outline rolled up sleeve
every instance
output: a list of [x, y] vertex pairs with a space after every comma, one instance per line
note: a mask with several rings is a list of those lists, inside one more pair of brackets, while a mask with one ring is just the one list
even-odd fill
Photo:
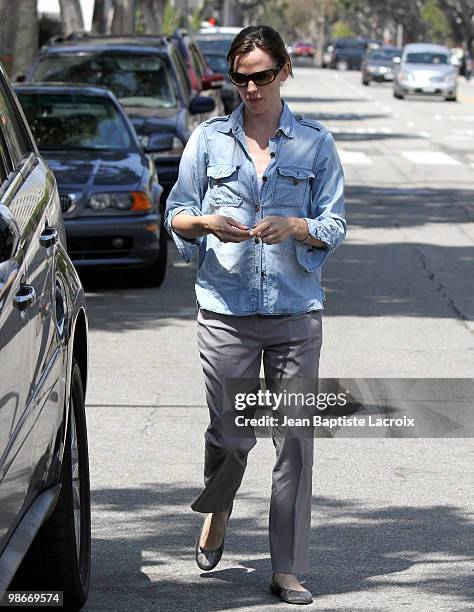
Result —
[[346, 235], [346, 227], [344, 197], [344, 176], [342, 167], [332, 135], [327, 131], [316, 156], [313, 170], [315, 175], [310, 217], [304, 217], [308, 225], [310, 235], [324, 242], [326, 247], [318, 247], [296, 241], [296, 255], [299, 263], [309, 272], [313, 272], [320, 268], [331, 252], [335, 250], [342, 242]]
[[173, 239], [178, 250], [185, 261], [189, 263], [194, 255], [199, 249], [204, 240], [205, 236], [194, 239], [187, 239], [178, 234], [172, 227], [172, 222], [177, 214], [188, 214], [196, 216], [202, 216], [202, 204], [207, 186], [206, 168], [207, 164], [207, 154], [201, 126], [197, 126], [185, 147], [180, 161], [178, 179], [174, 185], [167, 199], [164, 224], [167, 231]]

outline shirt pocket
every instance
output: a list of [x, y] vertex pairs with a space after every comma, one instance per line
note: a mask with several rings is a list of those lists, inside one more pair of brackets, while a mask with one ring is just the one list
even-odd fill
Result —
[[274, 204], [278, 206], [291, 207], [302, 207], [306, 204], [306, 200], [310, 192], [311, 184], [311, 179], [314, 179], [315, 175], [311, 170], [294, 167], [276, 167], [277, 177], [275, 182], [274, 199]]
[[219, 207], [223, 206], [228, 207], [236, 207], [242, 205], [242, 200], [241, 187], [239, 177], [240, 166], [233, 164], [220, 164], [218, 165], [212, 165], [207, 167], [207, 171], [209, 195], [209, 202], [214, 206]]

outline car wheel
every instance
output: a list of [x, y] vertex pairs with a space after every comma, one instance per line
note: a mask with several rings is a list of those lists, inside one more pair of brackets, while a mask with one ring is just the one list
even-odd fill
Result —
[[452, 102], [456, 102], [457, 100], [457, 95], [455, 94], [453, 95], [447, 96], [445, 97], [445, 101]]
[[404, 94], [400, 93], [396, 90], [394, 88], [393, 93], [393, 97], [397, 98], [398, 99], [404, 99]]
[[369, 86], [370, 84], [370, 80], [364, 79], [362, 79], [362, 84], [365, 86]]
[[51, 515], [39, 530], [14, 579], [14, 587], [9, 588], [32, 590], [63, 591], [63, 608], [72, 611], [80, 610], [86, 601], [89, 589], [91, 560], [91, 530], [89, 469], [84, 394], [81, 373], [77, 362], [73, 361], [71, 381], [71, 393], [67, 432], [60, 476], [61, 491], [56, 506]]
[[[149, 266], [144, 269], [139, 271], [137, 279], [140, 286], [147, 287], [159, 287], [163, 283], [166, 273], [168, 254], [168, 235], [162, 223], [161, 228], [159, 241], [160, 253], [157, 259]], [[137, 273], [133, 273], [134, 278]]]

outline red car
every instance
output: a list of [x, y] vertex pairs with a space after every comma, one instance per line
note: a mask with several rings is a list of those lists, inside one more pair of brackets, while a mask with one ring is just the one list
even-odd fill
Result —
[[309, 57], [313, 58], [315, 53], [315, 46], [311, 43], [302, 41], [298, 41], [293, 45], [293, 49], [292, 54], [296, 57]]

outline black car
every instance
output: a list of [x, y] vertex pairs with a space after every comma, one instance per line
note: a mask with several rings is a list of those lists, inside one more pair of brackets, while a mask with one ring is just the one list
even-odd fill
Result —
[[[78, 275], [68, 255], [60, 201], [54, 175], [39, 153], [17, 100], [0, 66], [0, 462], [0, 597], [8, 590], [62, 591], [64, 610], [79, 610], [87, 598], [90, 578], [90, 498], [85, 403], [88, 364], [87, 319], [84, 294]], [[5, 594], [5, 602], [9, 603], [11, 595]]]
[[169, 192], [177, 179], [179, 163], [183, 149], [193, 130], [199, 123], [212, 116], [215, 106], [214, 99], [197, 94], [192, 88], [183, 60], [175, 47], [167, 38], [156, 36], [88, 37], [85, 36], [41, 49], [27, 76], [27, 81], [46, 82], [85, 83], [104, 86], [112, 90], [129, 116], [143, 145], [153, 156], [157, 163], [160, 182], [164, 189], [162, 200], [163, 209]]
[[353, 69], [360, 70], [363, 58], [367, 50], [371, 48], [377, 48], [382, 44], [375, 40], [360, 38], [341, 38], [335, 40], [332, 45], [331, 56], [329, 62], [329, 67], [335, 69]]
[[394, 60], [400, 59], [402, 50], [401, 48], [392, 46], [385, 45], [379, 48], [369, 50], [364, 57], [361, 67], [362, 75], [362, 85], [369, 86], [371, 81], [382, 82], [393, 81], [394, 77]]
[[61, 195], [69, 254], [77, 268], [133, 269], [133, 279], [146, 286], [159, 286], [165, 277], [167, 258], [167, 235], [164, 229], [159, 199], [164, 188], [159, 184], [153, 160], [142, 149], [128, 117], [112, 93], [105, 88], [48, 83], [16, 86], [16, 91], [39, 148], [55, 175]]

